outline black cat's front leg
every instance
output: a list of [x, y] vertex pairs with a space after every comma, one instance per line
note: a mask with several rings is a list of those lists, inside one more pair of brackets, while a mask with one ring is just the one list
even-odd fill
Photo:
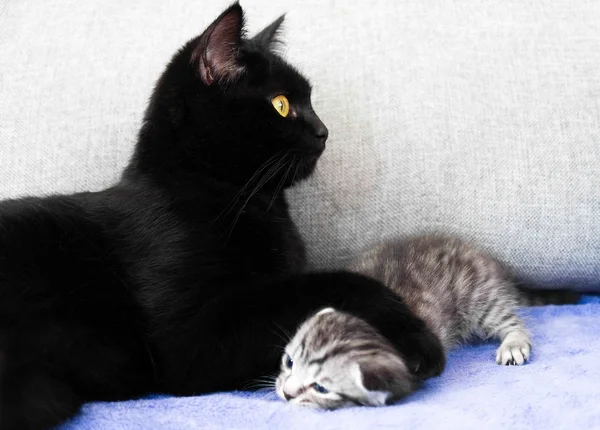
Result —
[[293, 333], [305, 318], [323, 307], [333, 307], [358, 316], [375, 327], [390, 340], [419, 378], [424, 378], [442, 373], [445, 363], [443, 349], [438, 339], [419, 318], [411, 313], [401, 299], [379, 282], [360, 275], [344, 272], [299, 275], [276, 282], [236, 289], [204, 305], [186, 326], [194, 328], [181, 333], [173, 332], [167, 344], [162, 347], [164, 388], [170, 393], [186, 395], [241, 388], [248, 382], [262, 375], [276, 373], [285, 341], [281, 335], [282, 331]]

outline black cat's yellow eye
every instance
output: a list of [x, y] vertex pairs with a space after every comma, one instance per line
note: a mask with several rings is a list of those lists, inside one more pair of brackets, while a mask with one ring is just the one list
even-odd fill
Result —
[[282, 95], [277, 95], [279, 96], [274, 97], [271, 102], [276, 111], [283, 117], [287, 117], [289, 113], [289, 102], [286, 96]]

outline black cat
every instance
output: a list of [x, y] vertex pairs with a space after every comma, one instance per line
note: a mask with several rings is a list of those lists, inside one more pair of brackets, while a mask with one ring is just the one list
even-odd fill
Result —
[[283, 190], [312, 173], [329, 133], [310, 105], [310, 83], [270, 50], [282, 20], [278, 20], [250, 40], [244, 37], [242, 8], [234, 3], [203, 34], [186, 44], [174, 57], [157, 84], [147, 110], [134, 155], [119, 184], [101, 192], [6, 201], [0, 205], [0, 419], [1, 429], [40, 429], [56, 424], [75, 414], [85, 401], [128, 399], [156, 391], [184, 395], [239, 388], [261, 374], [277, 372], [283, 339], [277, 334], [280, 329], [293, 332], [301, 320], [319, 308], [332, 305], [361, 317], [380, 329], [423, 377], [439, 373], [445, 365], [440, 343], [390, 291], [374, 280], [349, 273], [302, 274], [306, 259], [303, 243], [289, 215]]

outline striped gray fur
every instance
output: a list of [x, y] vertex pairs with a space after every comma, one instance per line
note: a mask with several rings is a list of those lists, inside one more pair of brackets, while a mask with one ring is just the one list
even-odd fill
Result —
[[[515, 312], [518, 306], [577, 302], [579, 294], [570, 292], [551, 292], [527, 290], [518, 287], [507, 270], [489, 254], [457, 238], [439, 235], [427, 235], [382, 243], [367, 251], [350, 264], [350, 270], [372, 277], [382, 282], [403, 298], [410, 310], [420, 317], [439, 338], [446, 352], [456, 345], [473, 337], [498, 339], [501, 343], [496, 354], [497, 364], [521, 365], [528, 360], [531, 350], [531, 341], [522, 321]], [[328, 308], [312, 316], [297, 331], [287, 347], [282, 362], [281, 372], [276, 382], [277, 393], [292, 404], [330, 409], [353, 405], [382, 405], [406, 395], [418, 386], [406, 365], [386, 339], [364, 321], [334, 309]], [[324, 394], [313, 388], [314, 383], [326, 388], [328, 392]], [[287, 366], [289, 357], [294, 360], [293, 367]]]
[[426, 322], [432, 331], [438, 335], [446, 351], [454, 346], [475, 336], [483, 338], [498, 338], [502, 343], [496, 354], [496, 361], [500, 364], [522, 364], [529, 358], [531, 346], [530, 339], [522, 321], [514, 312], [520, 304], [529, 304], [527, 299], [534, 299], [533, 295], [522, 295], [506, 269], [488, 253], [455, 237], [436, 235], [428, 235], [386, 242], [369, 250], [351, 264], [351, 270], [370, 276], [382, 282], [403, 298], [409, 308]]
[[[362, 320], [340, 311], [326, 308], [309, 318], [298, 330], [288, 345], [282, 359], [281, 372], [276, 381], [276, 390], [279, 396], [293, 404], [325, 409], [337, 409], [345, 406], [360, 405], [377, 406], [414, 390], [416, 381], [392, 345], [372, 327]], [[314, 388], [315, 383], [327, 389], [328, 393], [323, 393]], [[292, 357], [293, 365], [289, 368], [288, 361]]]

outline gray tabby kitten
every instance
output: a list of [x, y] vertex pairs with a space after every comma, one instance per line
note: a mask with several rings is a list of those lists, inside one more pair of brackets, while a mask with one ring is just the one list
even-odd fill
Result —
[[[496, 363], [504, 365], [523, 365], [531, 354], [531, 341], [522, 321], [514, 312], [519, 305], [575, 302], [580, 298], [577, 293], [561, 291], [532, 291], [519, 289], [501, 264], [487, 253], [456, 238], [438, 235], [429, 235], [384, 243], [369, 250], [351, 264], [350, 269], [383, 282], [403, 299], [411, 311], [420, 317], [439, 338], [446, 352], [459, 343], [475, 336], [486, 339], [497, 338], [502, 342], [496, 353]], [[353, 405], [383, 405], [407, 395], [419, 386], [412, 373], [418, 369], [409, 369], [401, 357], [383, 336], [359, 318], [329, 307], [310, 317], [299, 329], [286, 347], [280, 374], [276, 381], [276, 390], [279, 396], [293, 404], [329, 409]]]

